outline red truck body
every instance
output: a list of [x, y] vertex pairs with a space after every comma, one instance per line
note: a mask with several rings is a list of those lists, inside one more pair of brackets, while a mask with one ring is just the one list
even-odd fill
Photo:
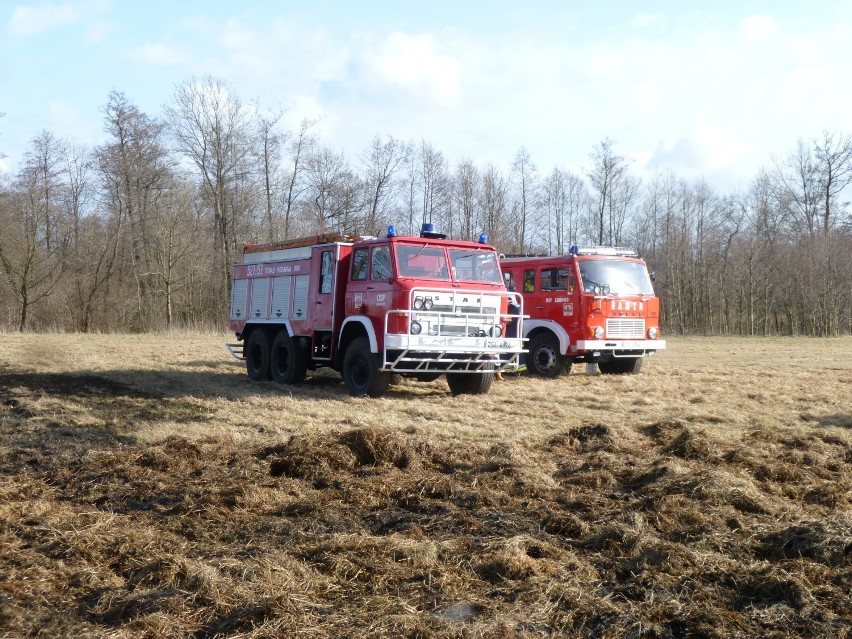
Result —
[[525, 311], [528, 317], [523, 330], [529, 352], [526, 363], [530, 372], [546, 376], [554, 376], [569, 371], [573, 362], [596, 363], [602, 373], [638, 373], [644, 357], [665, 348], [665, 341], [659, 339], [660, 303], [654, 292], [645, 263], [631, 250], [612, 247], [573, 247], [570, 254], [561, 256], [511, 257], [501, 259], [501, 266], [508, 291], [518, 291], [523, 297]]
[[351, 394], [377, 396], [385, 393], [394, 373], [428, 382], [444, 374], [454, 394], [474, 394], [487, 392], [496, 371], [516, 370], [523, 345], [522, 337], [506, 337], [507, 324], [514, 318], [507, 314], [508, 294], [500, 274], [498, 257], [494, 247], [479, 243], [448, 240], [430, 231], [425, 236], [372, 238], [324, 236], [261, 246], [246, 246], [242, 263], [233, 268], [230, 326], [240, 342], [228, 345], [232, 353], [245, 359], [249, 377], [293, 384], [303, 381], [306, 371], [328, 366], [341, 372]]

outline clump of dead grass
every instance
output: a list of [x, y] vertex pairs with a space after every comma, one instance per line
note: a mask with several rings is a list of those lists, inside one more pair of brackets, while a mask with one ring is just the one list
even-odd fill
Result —
[[[484, 409], [419, 385], [401, 384], [381, 403], [334, 397], [336, 381], [277, 398], [273, 386], [234, 381], [233, 397], [204, 402], [200, 377], [173, 375], [168, 405], [157, 407], [159, 389], [135, 388], [130, 375], [108, 372], [80, 375], [43, 371], [0, 390], [0, 633], [12, 636], [233, 637], [720, 637], [848, 637], [852, 621], [849, 603], [852, 569], [852, 435], [833, 409], [821, 414], [807, 397], [804, 381], [784, 381], [802, 387], [785, 395], [767, 383], [758, 395], [724, 371], [703, 371], [707, 361], [696, 352], [675, 369], [649, 370], [649, 385], [637, 394], [630, 389], [647, 374], [620, 386], [623, 403], [610, 398], [606, 379], [571, 376], [549, 383], [544, 394], [531, 379], [516, 380], [527, 403], [506, 408], [514, 418], [542, 406], [541, 424], [462, 424]], [[228, 409], [228, 424], [236, 424], [257, 397], [267, 415], [286, 409], [280, 427], [232, 437], [203, 433], [203, 422]], [[742, 405], [791, 403], [794, 424], [775, 414], [770, 427], [749, 416], [708, 420], [718, 399], [743, 388]], [[178, 405], [192, 409], [190, 435], [178, 429], [152, 442], [127, 436], [134, 429], [173, 418]], [[685, 389], [678, 410], [660, 410], [654, 384]], [[496, 388], [496, 402], [514, 402], [512, 381]], [[573, 383], [583, 387], [584, 406], [567, 407]], [[202, 355], [195, 368], [212, 374]], [[713, 392], [701, 394], [702, 383], [713, 382]], [[65, 414], [48, 413], [61, 404]]]

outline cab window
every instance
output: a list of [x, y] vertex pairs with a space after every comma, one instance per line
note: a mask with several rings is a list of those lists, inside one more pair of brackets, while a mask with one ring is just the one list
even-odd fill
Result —
[[373, 248], [371, 270], [371, 279], [376, 280], [387, 280], [391, 278], [391, 264], [389, 247], [385, 246], [380, 246]]
[[321, 255], [321, 271], [319, 285], [320, 285], [320, 294], [327, 294], [332, 292], [334, 258], [332, 251], [323, 251]]
[[511, 271], [504, 271], [503, 273], [504, 283], [508, 291], [515, 292], [516, 290], [513, 274]]
[[541, 290], [556, 291], [564, 291], [567, 287], [569, 269], [552, 267], [554, 268], [544, 269], [541, 272]]
[[535, 291], [535, 269], [528, 269], [524, 271], [524, 281], [523, 285], [525, 293], [531, 293]]
[[369, 248], [358, 248], [353, 253], [351, 279], [352, 281], [366, 280], [368, 275], [369, 259]]

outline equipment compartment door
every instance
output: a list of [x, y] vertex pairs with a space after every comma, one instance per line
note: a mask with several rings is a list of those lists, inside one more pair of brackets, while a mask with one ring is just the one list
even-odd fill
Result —
[[335, 246], [313, 247], [312, 263], [319, 265], [318, 276], [310, 291], [309, 304], [312, 308], [313, 326], [314, 331], [330, 331], [333, 327], [335, 299], [334, 293], [336, 284], [335, 279], [337, 257]]

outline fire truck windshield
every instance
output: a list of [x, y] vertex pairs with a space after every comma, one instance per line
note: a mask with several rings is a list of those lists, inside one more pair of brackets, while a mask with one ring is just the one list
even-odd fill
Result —
[[498, 284], [502, 283], [502, 278], [495, 252], [486, 250], [472, 250], [450, 249], [449, 253], [453, 269], [453, 279], [463, 281], [484, 282]]
[[590, 259], [579, 261], [579, 268], [583, 283], [583, 289], [585, 293], [624, 295], [653, 295], [653, 287], [645, 265], [641, 263], [616, 260], [601, 260]]
[[448, 280], [450, 279], [445, 252], [442, 247], [431, 247], [427, 244], [423, 245], [412, 245], [398, 244], [396, 248], [397, 269], [400, 277]]

